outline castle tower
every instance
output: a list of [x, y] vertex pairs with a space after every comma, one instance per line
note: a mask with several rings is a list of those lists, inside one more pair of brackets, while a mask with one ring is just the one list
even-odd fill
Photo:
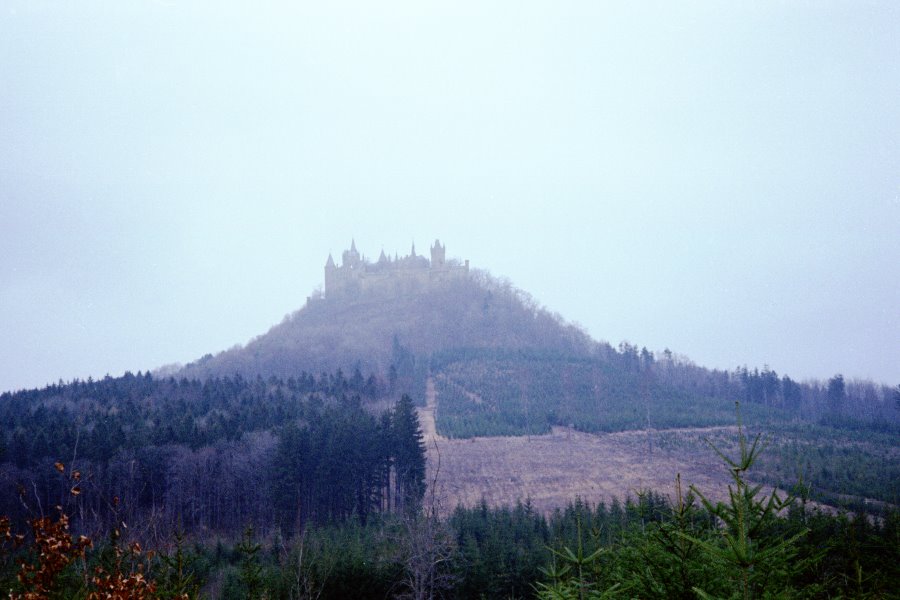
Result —
[[445, 262], [445, 246], [441, 245], [440, 241], [436, 239], [434, 244], [431, 248], [431, 268], [440, 268], [444, 266]]
[[324, 268], [325, 278], [325, 294], [334, 289], [336, 271], [337, 268], [330, 252]]
[[351, 240], [351, 247], [349, 251], [344, 251], [342, 255], [342, 267], [354, 269], [360, 266], [361, 262], [361, 257], [355, 246], [355, 240]]

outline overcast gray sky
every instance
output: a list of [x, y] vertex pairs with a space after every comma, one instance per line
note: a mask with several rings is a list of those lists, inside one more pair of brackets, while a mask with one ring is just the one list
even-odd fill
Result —
[[296, 310], [322, 281], [325, 258], [355, 242], [365, 254], [406, 253], [414, 240], [422, 251], [438, 236], [452, 255], [510, 280], [553, 311], [584, 326], [596, 339], [672, 349], [708, 367], [769, 366], [794, 378], [867, 377], [900, 384], [900, 7], [897, 2], [451, 2], [238, 2], [5, 0], [0, 8], [0, 391], [183, 362], [245, 342]]

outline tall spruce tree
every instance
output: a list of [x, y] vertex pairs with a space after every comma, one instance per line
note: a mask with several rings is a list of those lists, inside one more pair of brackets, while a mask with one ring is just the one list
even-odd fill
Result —
[[394, 407], [391, 420], [393, 444], [393, 463], [395, 474], [395, 501], [398, 508], [408, 511], [416, 510], [423, 497], [425, 490], [425, 472], [426, 462], [423, 435], [413, 401], [408, 395], [404, 394]]

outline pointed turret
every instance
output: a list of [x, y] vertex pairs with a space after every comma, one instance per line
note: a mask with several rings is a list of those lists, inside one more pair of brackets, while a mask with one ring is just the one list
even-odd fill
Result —
[[329, 253], [324, 269], [325, 291], [327, 297], [333, 290], [335, 279], [339, 273], [331, 253]]
[[387, 263], [388, 259], [384, 252], [383, 248], [382, 248], [378, 261], [379, 264]]
[[411, 257], [416, 257], [415, 244], [413, 241], [411, 251]]
[[342, 267], [347, 267], [354, 269], [360, 266], [361, 262], [361, 257], [355, 246], [355, 240], [351, 239], [351, 249], [342, 253]]

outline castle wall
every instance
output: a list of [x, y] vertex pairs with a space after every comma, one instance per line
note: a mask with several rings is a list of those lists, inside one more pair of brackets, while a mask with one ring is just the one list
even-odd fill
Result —
[[357, 297], [361, 295], [398, 295], [426, 291], [433, 285], [468, 276], [469, 265], [467, 260], [463, 265], [449, 264], [444, 261], [445, 247], [436, 242], [432, 250], [433, 262], [421, 256], [410, 255], [394, 261], [382, 260], [373, 264], [360, 259], [354, 245], [351, 251], [344, 252], [342, 266], [336, 267], [330, 257], [325, 269], [325, 297]]

